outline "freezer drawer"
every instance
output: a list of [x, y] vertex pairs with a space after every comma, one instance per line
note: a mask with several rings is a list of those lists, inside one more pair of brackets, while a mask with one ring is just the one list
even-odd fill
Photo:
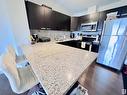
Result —
[[114, 51], [112, 55], [113, 55], [112, 61], [110, 62], [109, 66], [114, 68], [120, 70], [124, 62], [127, 52], [127, 36], [122, 37], [124, 36], [119, 36], [119, 39], [116, 46], [115, 45]]

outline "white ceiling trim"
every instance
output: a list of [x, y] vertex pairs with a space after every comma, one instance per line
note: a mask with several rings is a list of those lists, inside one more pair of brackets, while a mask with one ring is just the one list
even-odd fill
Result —
[[[114, 3], [109, 4], [104, 6], [101, 6], [97, 8], [96, 12], [98, 12], [111, 9], [123, 6], [126, 6], [127, 4], [127, 0], [121, 0], [121, 1]], [[90, 8], [86, 9], [85, 11], [74, 14], [72, 14], [72, 17], [76, 17], [90, 14], [92, 12], [88, 11], [89, 9]]]
[[85, 15], [90, 14], [97, 12], [97, 6], [96, 5], [91, 7], [90, 7], [87, 9], [85, 11], [74, 14], [70, 15], [73, 17], [77, 17]]
[[115, 8], [127, 5], [127, 0], [120, 0], [122, 1], [118, 2], [106, 5], [98, 8], [98, 11], [102, 11]]

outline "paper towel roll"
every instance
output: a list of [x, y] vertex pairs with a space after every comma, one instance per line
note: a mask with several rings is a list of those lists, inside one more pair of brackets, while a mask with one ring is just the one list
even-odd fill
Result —
[[81, 42], [81, 48], [85, 48], [86, 46], [86, 42]]

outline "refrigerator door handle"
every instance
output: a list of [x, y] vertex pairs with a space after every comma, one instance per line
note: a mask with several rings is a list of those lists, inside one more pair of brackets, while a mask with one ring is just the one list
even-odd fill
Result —
[[125, 39], [122, 45], [122, 48], [124, 48], [127, 41], [127, 37], [125, 35]]

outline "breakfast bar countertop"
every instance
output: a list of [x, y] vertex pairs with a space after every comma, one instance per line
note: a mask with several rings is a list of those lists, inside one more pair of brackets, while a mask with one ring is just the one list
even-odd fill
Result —
[[22, 47], [24, 54], [29, 62], [31, 66], [39, 81], [42, 85], [46, 91], [48, 95], [64, 95], [69, 89], [78, 79], [86, 68], [96, 59], [97, 55], [97, 53], [95, 53], [79, 49], [54, 43], [47, 42], [49, 43], [38, 43], [34, 45], [30, 45], [22, 46]]

